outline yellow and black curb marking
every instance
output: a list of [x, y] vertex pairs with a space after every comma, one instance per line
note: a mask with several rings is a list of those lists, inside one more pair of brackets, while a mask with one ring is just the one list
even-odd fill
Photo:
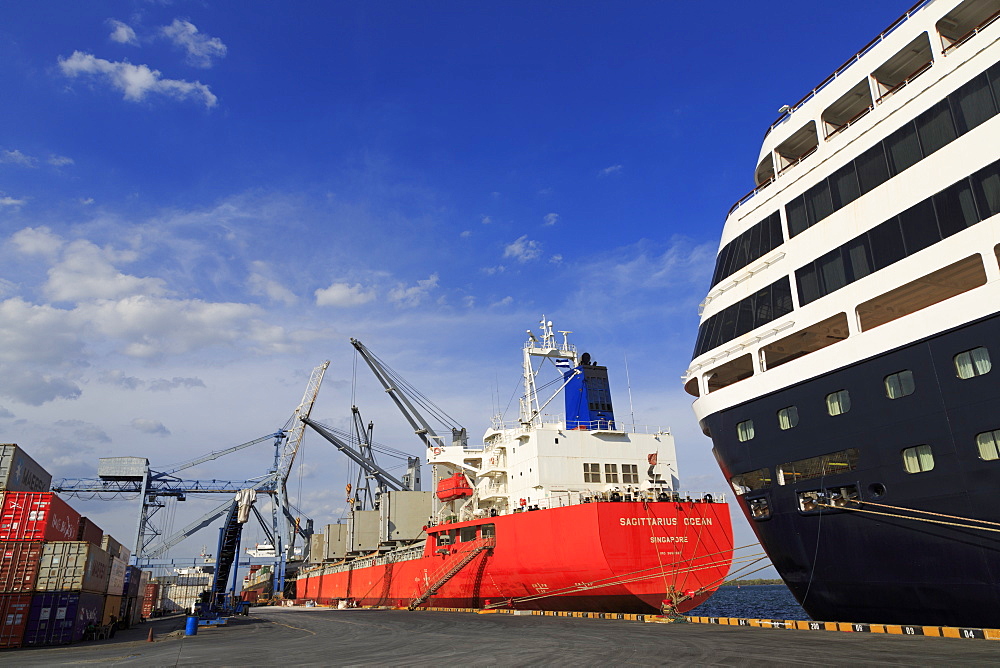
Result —
[[693, 623], [755, 627], [759, 628], [846, 632], [956, 638], [961, 639], [975, 639], [1000, 640], [1000, 630], [992, 629], [928, 626], [917, 626], [882, 624], [806, 621], [796, 620], [776, 620], [712, 617], [687, 617], [686, 620]]
[[[864, 633], [968, 639], [1000, 640], [1000, 629], [924, 626], [791, 620], [775, 620], [740, 618], [691, 616], [678, 618], [670, 618], [665, 616], [624, 613], [610, 613], [547, 611], [526, 611], [501, 608], [493, 609], [422, 607], [416, 611], [461, 612], [466, 613], [564, 617], [632, 621], [651, 623], [662, 623], [683, 622], [759, 628], [816, 631], [835, 631], [853, 633]], [[407, 608], [384, 608], [403, 610]]]

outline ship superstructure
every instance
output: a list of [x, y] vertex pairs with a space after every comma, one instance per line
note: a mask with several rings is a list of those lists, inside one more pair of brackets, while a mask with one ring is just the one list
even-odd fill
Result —
[[[366, 543], [360, 525], [390, 517], [394, 496], [380, 501], [378, 511], [353, 512], [346, 525], [328, 525], [327, 534], [344, 537], [324, 551], [335, 558], [299, 575], [297, 597], [325, 604], [350, 602], [365, 605], [480, 607], [501, 605], [529, 609], [616, 612], [656, 612], [665, 602], [675, 610], [686, 611], [707, 599], [727, 576], [732, 561], [733, 543], [725, 496], [680, 491], [673, 439], [668, 429], [632, 427], [615, 418], [606, 368], [568, 342], [569, 331], [556, 333], [543, 317], [539, 336], [531, 332], [522, 349], [524, 392], [517, 423], [506, 425], [497, 417], [478, 448], [465, 445], [463, 429], [454, 429], [452, 445], [445, 445], [417, 416], [410, 422], [426, 444], [435, 487], [433, 493], [394, 492], [424, 507], [426, 522], [418, 537], [395, 541], [384, 531], [374, 531]], [[561, 396], [564, 415], [550, 414]], [[406, 524], [383, 519], [382, 525], [402, 526]], [[545, 367], [551, 380], [538, 380]], [[399, 383], [385, 383], [394, 392]]]
[[701, 425], [750, 522], [782, 577], [814, 619], [987, 627], [1000, 624], [1000, 543], [989, 522], [1000, 522], [1000, 375], [992, 372], [991, 356], [1000, 360], [1000, 56], [1000, 0], [927, 0], [914, 6], [794, 105], [784, 105], [766, 135], [754, 175], [756, 187], [729, 211], [691, 365], [682, 377]]

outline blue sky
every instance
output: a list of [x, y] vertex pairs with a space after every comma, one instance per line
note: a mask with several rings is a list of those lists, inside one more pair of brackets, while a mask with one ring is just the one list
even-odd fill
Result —
[[[256, 438], [280, 427], [298, 403], [310, 370], [324, 359], [333, 360], [314, 415], [344, 425], [354, 396], [382, 442], [418, 453], [417, 442], [363, 370], [352, 383], [354, 356], [347, 337], [358, 337], [477, 436], [518, 383], [520, 343], [543, 313], [611, 370], [620, 415], [627, 404], [623, 362], [628, 355], [636, 423], [669, 425], [676, 436], [684, 487], [706, 491], [726, 488], [679, 384], [690, 355], [726, 211], [750, 187], [763, 133], [782, 104], [792, 104], [907, 8], [903, 3], [847, 0], [836, 5], [796, 2], [630, 2], [204, 2], [6, 3], [0, 16], [0, 361], [0, 436], [19, 443], [59, 477], [94, 475], [98, 456], [146, 455], [157, 467]], [[322, 524], [334, 521], [342, 506], [346, 466], [314, 434], [306, 442], [300, 506]], [[223, 460], [193, 472], [204, 477], [239, 478], [262, 474], [272, 458], [265, 446], [234, 463]], [[127, 542], [133, 531], [131, 504], [76, 503]], [[194, 514], [212, 501], [191, 501], [176, 514]], [[740, 517], [737, 543], [751, 543], [751, 532]]]

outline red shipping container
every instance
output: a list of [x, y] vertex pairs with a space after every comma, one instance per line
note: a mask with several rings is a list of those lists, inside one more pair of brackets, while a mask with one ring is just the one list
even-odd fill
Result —
[[4, 495], [2, 509], [0, 513], [0, 540], [59, 541], [75, 541], [79, 529], [80, 515], [54, 493], [8, 492]]
[[35, 585], [43, 550], [43, 543], [39, 542], [15, 541], [0, 542], [0, 592], [5, 593], [30, 592], [34, 590]]
[[2, 594], [0, 598], [0, 648], [20, 647], [22, 642], [29, 615], [32, 598], [32, 594]]
[[80, 520], [76, 537], [74, 540], [79, 541], [86, 541], [101, 547], [104, 533], [102, 529], [87, 517], [81, 517]]

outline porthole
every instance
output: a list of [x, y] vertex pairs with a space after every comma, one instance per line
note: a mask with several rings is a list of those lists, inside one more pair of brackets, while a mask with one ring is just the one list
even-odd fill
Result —
[[755, 434], [753, 420], [747, 420], [737, 424], [737, 435], [740, 442], [745, 442], [753, 439]]
[[788, 406], [788, 407], [781, 409], [777, 412], [779, 426], [781, 430], [787, 430], [797, 426], [799, 419], [796, 406]]
[[844, 389], [826, 395], [826, 405], [828, 414], [832, 416], [840, 415], [846, 413], [850, 410], [851, 406], [849, 392]]

